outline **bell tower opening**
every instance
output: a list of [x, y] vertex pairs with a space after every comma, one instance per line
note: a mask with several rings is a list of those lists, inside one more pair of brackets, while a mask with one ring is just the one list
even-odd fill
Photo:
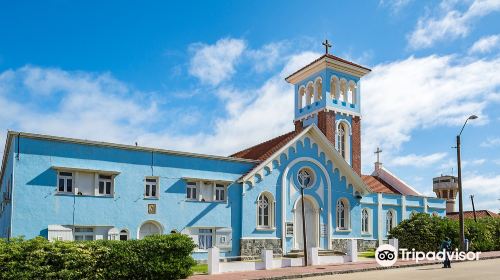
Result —
[[310, 125], [315, 124], [335, 147], [339, 153], [353, 168], [357, 173], [361, 175], [361, 136], [360, 81], [362, 77], [369, 73], [370, 69], [338, 57], [329, 53], [330, 44], [327, 40], [322, 43], [325, 48], [325, 54], [284, 79], [295, 86], [294, 100], [294, 124], [297, 132]]

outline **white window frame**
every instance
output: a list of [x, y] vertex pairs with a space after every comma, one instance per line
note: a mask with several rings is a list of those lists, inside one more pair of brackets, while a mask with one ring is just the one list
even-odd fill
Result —
[[[159, 198], [159, 186], [160, 186], [158, 177], [145, 177], [144, 183], [145, 181], [144, 188], [144, 197], [147, 198]], [[155, 195], [153, 195], [153, 189], [155, 189]]]
[[[63, 193], [74, 194], [75, 188], [75, 176], [74, 172], [60, 170], [56, 172], [58, 172], [57, 183], [57, 192], [59, 193]], [[71, 180], [71, 191], [68, 191], [68, 180]], [[63, 190], [61, 190], [61, 186], [60, 185], [62, 179], [64, 183]], [[69, 175], [67, 174], [71, 174], [71, 176]]]
[[[226, 202], [227, 200], [227, 186], [223, 184], [219, 183], [214, 183], [214, 202]], [[221, 191], [223, 196], [222, 199], [218, 198], [219, 195], [220, 197], [220, 193]]]
[[[342, 198], [337, 200], [336, 207], [336, 229], [339, 231], [346, 231], [350, 230], [350, 208], [348, 200], [344, 198]], [[340, 222], [343, 221], [343, 224]], [[343, 211], [342, 213], [339, 211]]]
[[[73, 239], [76, 241], [89, 241], [96, 240], [95, 229], [94, 227], [75, 227], [73, 230]], [[76, 237], [82, 237], [81, 239]], [[88, 238], [91, 237], [91, 239]]]
[[[97, 173], [97, 187], [96, 185], [97, 191], [97, 196], [113, 196], [114, 194], [114, 175], [102, 174]], [[108, 193], [106, 192], [107, 188], [107, 183], [111, 184], [110, 185], [110, 193]], [[101, 185], [101, 181], [103, 184], [103, 193], [101, 193], [100, 189]], [[102, 177], [110, 177], [108, 178], [100, 178]]]
[[[267, 230], [275, 228], [275, 223], [274, 211], [275, 205], [274, 198], [272, 194], [268, 192], [264, 192], [258, 195], [257, 201], [256, 214], [257, 214], [256, 221], [257, 229], [262, 229]], [[267, 209], [263, 207], [267, 207], [268, 224], [264, 223], [265, 213], [265, 209]], [[263, 205], [262, 199], [267, 198], [267, 205]]]
[[[198, 228], [198, 249], [201, 250], [208, 250], [208, 249], [213, 247], [215, 239], [214, 236], [216, 231], [212, 228]], [[203, 242], [204, 246], [200, 246]], [[210, 246], [208, 246], [208, 243], [210, 243]]]
[[[367, 235], [367, 234], [371, 234], [371, 227], [372, 229], [371, 220], [371, 210], [367, 208], [363, 208], [361, 214], [361, 233]], [[366, 217], [364, 215], [366, 212]], [[363, 227], [367, 226], [366, 227], [366, 228]], [[366, 222], [365, 220], [366, 219]]]
[[[200, 190], [198, 186], [199, 186], [199, 183], [197, 182], [190, 181], [186, 182], [186, 200], [189, 201], [198, 201], [199, 199], [199, 194]], [[193, 190], [194, 192], [194, 197], [193, 194]]]
[[[386, 213], [386, 219], [385, 217], [386, 225], [386, 234], [388, 235], [390, 231], [391, 230], [397, 226], [396, 221], [396, 213], [393, 209], [389, 209]], [[389, 221], [389, 215], [391, 215], [390, 218], [391, 218]]]
[[[347, 120], [342, 119], [338, 121], [337, 120], [336, 129], [336, 143], [335, 143], [337, 150], [339, 153], [345, 160], [348, 164], [351, 164], [351, 135], [352, 137], [351, 125]], [[341, 130], [343, 131], [343, 135], [341, 135]]]

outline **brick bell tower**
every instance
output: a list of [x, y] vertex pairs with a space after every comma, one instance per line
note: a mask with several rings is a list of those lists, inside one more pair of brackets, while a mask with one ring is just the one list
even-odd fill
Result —
[[300, 130], [314, 123], [335, 146], [338, 152], [357, 173], [361, 176], [361, 125], [360, 102], [360, 79], [372, 70], [327, 53], [330, 46], [327, 39], [323, 44], [325, 48], [325, 54], [289, 76], [285, 80], [294, 85], [295, 91], [295, 114], [294, 118], [295, 130]]

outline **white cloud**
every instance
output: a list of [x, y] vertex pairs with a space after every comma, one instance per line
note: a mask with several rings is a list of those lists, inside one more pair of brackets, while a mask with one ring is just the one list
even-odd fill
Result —
[[215, 120], [213, 131], [207, 134], [187, 135], [167, 135], [146, 134], [141, 137], [141, 142], [151, 143], [155, 146], [159, 145], [186, 151], [192, 151], [223, 155], [227, 155], [290, 131], [293, 129], [293, 87], [285, 82], [283, 78], [302, 66], [317, 58], [319, 54], [308, 52], [287, 56], [287, 62], [280, 73], [271, 77], [259, 87], [252, 89], [238, 89], [225, 86], [219, 89], [217, 94], [225, 103], [225, 108], [229, 116]]
[[276, 43], [272, 43], [265, 45], [260, 49], [252, 50], [252, 49], [247, 52], [248, 57], [251, 61], [250, 63], [252, 64], [257, 73], [261, 73], [268, 70], [272, 70], [282, 56], [282, 50], [285, 46], [286, 42], [278, 42]]
[[9, 70], [0, 74], [0, 128], [4, 131], [10, 129], [105, 141], [124, 142], [130, 144], [134, 142], [134, 137], [161, 115], [157, 108], [156, 102], [148, 97], [147, 93], [134, 92], [125, 84], [115, 79], [109, 74], [94, 74], [79, 72], [71, 72], [55, 69], [28, 66], [15, 70]]
[[363, 162], [373, 162], [374, 158], [373, 152], [377, 146], [381, 146], [384, 151], [388, 151], [388, 158], [397, 154], [398, 150], [402, 144], [410, 140], [414, 130], [442, 125], [456, 125], [458, 129], [468, 115], [475, 113], [481, 117], [471, 125], [483, 124], [487, 119], [483, 112], [487, 105], [485, 100], [490, 92], [496, 92], [500, 86], [500, 76], [495, 73], [500, 66], [500, 58], [485, 60], [468, 61], [462, 57], [432, 55], [420, 58], [410, 57], [406, 59], [373, 67], [373, 72], [362, 81], [362, 93], [363, 133], [362, 138]]
[[464, 190], [478, 194], [487, 195], [496, 195], [500, 194], [500, 184], [498, 183], [500, 180], [500, 175], [489, 175], [491, 176], [480, 174], [465, 174], [463, 180], [463, 186]]
[[209, 45], [201, 43], [192, 44], [190, 47], [191, 52], [193, 52], [189, 67], [189, 73], [197, 78], [204, 83], [216, 86], [222, 82], [230, 79], [235, 72], [235, 65], [238, 61], [246, 47], [246, 42], [241, 39], [226, 38], [218, 40], [214, 45]]
[[438, 14], [433, 16], [426, 16], [419, 18], [416, 28], [408, 37], [410, 47], [414, 49], [425, 48], [429, 47], [440, 41], [447, 40], [449, 41], [460, 37], [464, 37], [469, 34], [473, 24], [482, 17], [494, 12], [500, 11], [500, 1], [496, 0], [474, 0], [465, 11], [460, 11], [457, 5], [461, 1], [443, 1], [440, 7]]
[[493, 147], [500, 146], [500, 139], [499, 137], [493, 138], [490, 137], [488, 138], [479, 145], [482, 147], [488, 148]]
[[471, 48], [469, 49], [469, 53], [487, 53], [495, 49], [500, 47], [500, 35], [493, 35], [485, 37], [484, 37], [475, 42]]
[[398, 166], [403, 166], [424, 167], [428, 167], [440, 161], [448, 155], [445, 153], [435, 153], [427, 155], [421, 155], [411, 154], [403, 156], [393, 157], [390, 161], [391, 165]]

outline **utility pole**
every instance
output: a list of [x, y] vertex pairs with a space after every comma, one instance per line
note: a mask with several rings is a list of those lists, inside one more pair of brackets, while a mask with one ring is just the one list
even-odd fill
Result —
[[474, 202], [474, 195], [470, 195], [470, 197], [472, 204], [474, 219], [475, 222], [477, 222], [475, 207]]
[[473, 120], [479, 118], [475, 115], [472, 115], [467, 118], [460, 132], [456, 137], [457, 158], [458, 172], [458, 180], [459, 202], [459, 220], [460, 242], [461, 251], [465, 251], [465, 242], [464, 223], [463, 200], [462, 178], [461, 175], [461, 153], [460, 138], [463, 131], [468, 121], [469, 120]]

